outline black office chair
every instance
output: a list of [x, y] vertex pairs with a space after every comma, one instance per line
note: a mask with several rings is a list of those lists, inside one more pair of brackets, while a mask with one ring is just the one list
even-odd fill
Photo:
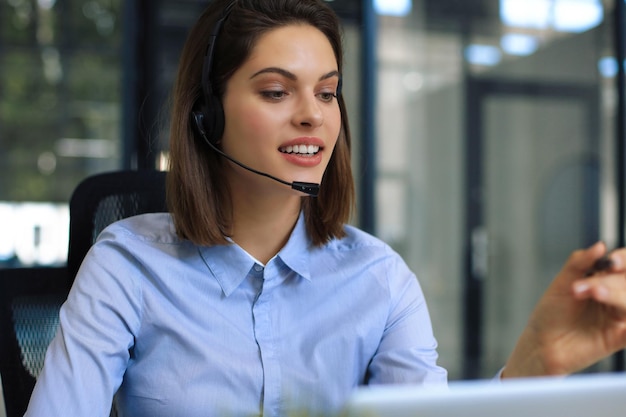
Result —
[[7, 269], [0, 269], [0, 372], [7, 417], [18, 417], [24, 414], [37, 377], [41, 370], [46, 349], [58, 327], [58, 312], [67, 295], [81, 262], [100, 232], [108, 225], [117, 220], [139, 214], [153, 212], [166, 212], [165, 191], [165, 172], [155, 171], [132, 171], [128, 170], [97, 174], [82, 181], [73, 192], [70, 202], [70, 231], [67, 267], [42, 267]]

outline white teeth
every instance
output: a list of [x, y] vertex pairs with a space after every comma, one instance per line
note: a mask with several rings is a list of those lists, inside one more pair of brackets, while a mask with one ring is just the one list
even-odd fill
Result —
[[315, 145], [309, 145], [301, 144], [303, 145], [288, 146], [281, 148], [280, 151], [284, 153], [294, 153], [307, 155], [308, 154], [312, 155], [318, 153], [320, 147]]

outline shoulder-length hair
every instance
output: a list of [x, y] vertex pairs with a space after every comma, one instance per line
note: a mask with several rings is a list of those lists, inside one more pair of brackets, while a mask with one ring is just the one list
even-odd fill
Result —
[[[232, 226], [232, 204], [227, 183], [223, 180], [224, 162], [196, 133], [191, 122], [191, 114], [202, 102], [202, 76], [203, 62], [209, 40], [215, 24], [225, 8], [232, 4], [232, 9], [225, 21], [217, 38], [210, 81], [217, 96], [223, 97], [226, 82], [238, 68], [244, 64], [260, 37], [271, 30], [293, 24], [308, 24], [320, 30], [329, 40], [336, 58], [339, 74], [342, 74], [343, 56], [340, 23], [335, 13], [321, 0], [234, 0], [213, 0], [190, 31], [182, 51], [176, 80], [171, 98], [172, 109], [170, 124], [170, 162], [167, 180], [167, 201], [178, 236], [200, 245], [224, 244]], [[342, 122], [338, 140], [323, 177], [319, 195], [315, 197], [302, 197], [302, 209], [304, 213], [307, 232], [314, 245], [321, 245], [333, 238], [344, 237], [344, 225], [349, 219], [353, 209], [355, 198], [350, 156], [350, 134], [345, 103], [341, 94], [338, 99]]]

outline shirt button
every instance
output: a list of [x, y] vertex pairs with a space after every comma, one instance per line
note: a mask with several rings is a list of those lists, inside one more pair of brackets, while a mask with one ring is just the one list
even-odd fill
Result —
[[254, 266], [254, 270], [257, 272], [261, 272], [263, 270], [263, 266], [259, 265], [260, 264], [255, 264]]

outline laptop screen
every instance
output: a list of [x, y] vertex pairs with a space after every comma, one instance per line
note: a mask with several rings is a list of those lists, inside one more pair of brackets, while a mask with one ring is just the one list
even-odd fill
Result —
[[481, 380], [449, 382], [448, 387], [430, 388], [408, 385], [387, 385], [362, 387], [357, 390], [348, 402], [345, 415], [351, 417], [528, 417], [626, 417], [626, 373], [597, 373], [595, 374], [582, 374], [566, 377], [546, 377], [515, 379], [500, 381]]

